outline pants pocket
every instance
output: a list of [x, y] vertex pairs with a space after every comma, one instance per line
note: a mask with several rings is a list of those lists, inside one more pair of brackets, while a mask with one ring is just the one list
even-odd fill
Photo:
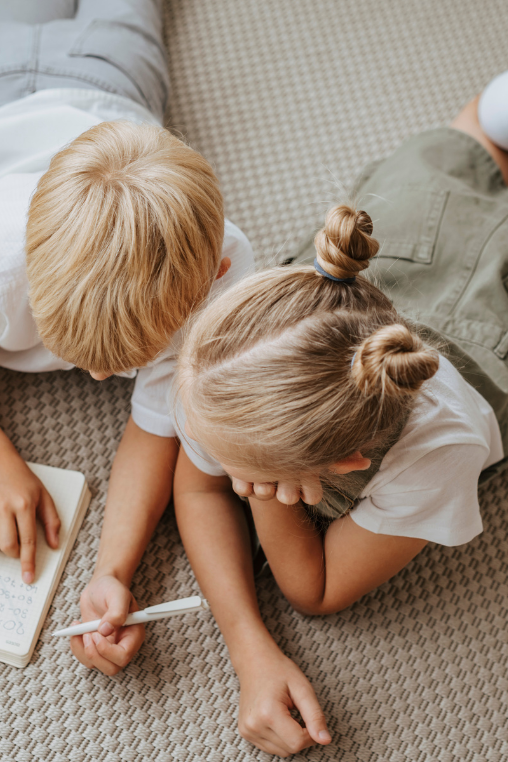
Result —
[[447, 190], [435, 190], [406, 185], [395, 189], [387, 198], [371, 197], [364, 204], [374, 223], [374, 234], [381, 244], [378, 257], [408, 260], [428, 265], [432, 263], [440, 224], [449, 194]]

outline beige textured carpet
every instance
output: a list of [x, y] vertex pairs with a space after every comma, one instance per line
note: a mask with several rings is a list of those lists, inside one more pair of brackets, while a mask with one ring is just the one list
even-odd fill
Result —
[[[349, 183], [364, 162], [387, 152], [408, 134], [449, 121], [459, 107], [495, 74], [508, 67], [508, 5], [497, 0], [167, 0], [166, 20], [173, 85], [171, 123], [213, 162], [222, 180], [229, 216], [251, 236], [260, 262], [288, 257], [336, 197], [338, 180]], [[55, 646], [47, 633], [78, 613], [77, 600], [91, 573], [98, 544], [108, 471], [129, 410], [130, 383], [115, 378], [99, 385], [79, 372], [28, 376], [2, 371], [0, 375], [1, 422], [27, 459], [84, 470], [95, 494], [31, 664], [23, 672], [0, 664], [0, 754], [2, 762], [84, 762], [230, 760], [267, 762], [270, 758], [240, 739], [235, 728], [239, 689], [220, 635], [209, 613], [152, 625], [138, 658], [114, 679], [87, 671], [75, 662], [62, 641]], [[508, 686], [507, 582], [508, 480], [499, 480], [482, 496], [485, 532], [470, 545], [456, 550], [429, 546], [402, 574], [340, 615], [310, 620], [292, 612], [268, 576], [258, 584], [262, 611], [275, 638], [312, 680], [329, 720], [334, 743], [325, 749], [314, 748], [294, 758], [317, 762], [449, 762], [453, 760], [501, 762], [508, 758], [507, 690]], [[135, 578], [135, 594], [144, 605], [197, 590], [177, 535], [173, 515], [168, 510]]]

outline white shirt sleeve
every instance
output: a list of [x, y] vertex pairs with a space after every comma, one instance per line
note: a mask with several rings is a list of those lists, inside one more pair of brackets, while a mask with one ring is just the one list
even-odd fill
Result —
[[201, 471], [212, 476], [222, 476], [226, 473], [219, 462], [209, 455], [199, 443], [188, 436], [185, 429], [186, 416], [180, 398], [172, 395], [171, 405], [176, 433], [180, 441], [180, 444], [193, 464]]
[[[163, 437], [182, 436], [183, 426], [179, 429], [175, 422], [175, 414], [176, 406], [170, 400], [171, 389], [176, 370], [178, 352], [182, 337], [180, 330], [175, 336], [170, 346], [157, 360], [138, 370], [132, 401], [132, 416], [136, 424], [145, 431]], [[228, 272], [212, 286], [209, 298], [237, 282], [254, 269], [254, 257], [251, 244], [243, 233], [227, 219], [226, 221], [222, 256], [231, 258], [231, 266]], [[190, 458], [200, 470], [213, 475], [224, 474], [222, 468], [195, 443], [190, 444], [181, 440]]]
[[461, 545], [468, 542], [483, 531], [477, 494], [478, 486], [478, 477], [484, 466], [488, 453], [485, 447], [477, 444], [464, 444], [460, 443], [441, 446], [425, 454], [387, 483], [379, 485], [378, 490], [374, 485], [370, 494], [361, 500], [351, 513], [351, 517], [357, 525], [374, 533], [419, 538], [449, 546]]
[[178, 342], [174, 341], [165, 354], [156, 361], [138, 370], [132, 400], [132, 416], [135, 423], [146, 432], [163, 437], [172, 437], [177, 436], [172, 414], [170, 410], [169, 393], [176, 369], [176, 355], [172, 347]]

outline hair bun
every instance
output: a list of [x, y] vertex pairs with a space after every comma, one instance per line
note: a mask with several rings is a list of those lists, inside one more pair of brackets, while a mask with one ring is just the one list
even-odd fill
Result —
[[411, 332], [405, 325], [394, 324], [380, 328], [364, 340], [359, 349], [353, 363], [352, 374], [357, 385], [365, 395], [374, 395], [382, 393], [391, 396], [414, 394], [419, 391], [421, 385], [435, 374], [439, 366], [439, 356], [436, 350], [426, 347], [418, 335]]
[[330, 209], [326, 217], [324, 228], [319, 231], [314, 240], [318, 262], [331, 276], [338, 278], [351, 278], [369, 266], [370, 259], [376, 255], [379, 249], [379, 243], [372, 237], [373, 225], [371, 218], [365, 211], [355, 209], [348, 205], [342, 204]]
[[369, 214], [361, 209], [356, 212], [356, 228], [361, 231], [367, 235], [372, 236], [373, 230], [373, 223], [371, 218]]

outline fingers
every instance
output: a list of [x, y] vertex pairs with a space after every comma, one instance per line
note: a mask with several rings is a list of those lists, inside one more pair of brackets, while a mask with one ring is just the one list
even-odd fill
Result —
[[[256, 665], [247, 660], [240, 672], [241, 691], [239, 721], [239, 729], [242, 736], [263, 750], [284, 757], [295, 754], [316, 743], [325, 744], [331, 741], [320, 705], [309, 682], [298, 667], [283, 655], [271, 652]], [[298, 709], [304, 722], [304, 727], [290, 714], [293, 709]]]
[[327, 728], [326, 723], [325, 716], [318, 701], [312, 686], [305, 679], [305, 682], [296, 682], [289, 686], [291, 698], [298, 709], [301, 715], [311, 739], [320, 744], [327, 744], [331, 742], [331, 736]]
[[247, 741], [248, 740], [267, 753], [286, 759], [291, 753], [281, 746], [268, 738], [257, 736], [255, 740], [250, 739], [245, 736]]
[[124, 623], [133, 604], [132, 610], [137, 610], [137, 604], [134, 603], [130, 591], [123, 585], [115, 581], [108, 587], [103, 588], [99, 586], [98, 588], [91, 587], [89, 591], [89, 602], [95, 611], [103, 611], [99, 627], [99, 631], [102, 635], [107, 636], [111, 634], [115, 629], [121, 627]]
[[88, 668], [96, 668], [107, 675], [114, 675], [127, 664], [138, 651], [144, 639], [144, 627], [140, 625], [122, 627], [129, 612], [139, 610], [138, 605], [127, 587], [112, 575], [105, 575], [91, 582], [81, 595], [81, 609], [83, 622], [100, 618], [99, 631], [70, 638], [71, 649], [75, 657]]
[[[93, 664], [87, 657], [85, 653], [84, 645], [83, 640], [83, 636], [72, 636], [70, 639], [70, 647], [73, 654], [82, 664], [88, 668], [93, 668]], [[71, 627], [72, 626], [76, 625], [81, 623], [75, 620], [71, 623]]]
[[22, 578], [25, 584], [32, 584], [35, 577], [36, 534], [36, 525], [35, 512], [27, 509], [17, 513], [18, 528], [20, 547], [20, 555]]
[[91, 637], [94, 643], [97, 652], [100, 658], [114, 665], [117, 670], [124, 668], [136, 654], [143, 643], [145, 631], [143, 625], [132, 625], [120, 631], [118, 643], [111, 642], [109, 638], [104, 637], [98, 633], [93, 633]]
[[134, 625], [121, 630], [118, 636], [120, 642], [116, 643], [114, 638], [107, 638], [96, 632], [86, 634], [82, 636], [75, 636], [70, 639], [71, 650], [76, 658], [88, 668], [96, 668], [103, 673], [109, 676], [115, 675], [128, 664], [138, 651], [143, 642], [145, 633], [143, 625]]
[[[0, 526], [0, 550], [12, 557], [20, 556], [22, 579], [27, 584], [32, 584], [35, 577], [35, 566], [37, 535], [36, 522], [35, 500], [20, 498], [18, 495], [16, 511], [3, 514]], [[60, 521], [51, 498], [45, 489], [41, 488], [38, 511], [45, 528], [48, 544], [52, 547], [58, 547], [58, 532]]]
[[270, 500], [277, 496], [278, 501], [286, 505], [294, 505], [302, 498], [306, 504], [314, 505], [320, 502], [323, 494], [321, 482], [318, 475], [314, 476], [308, 476], [302, 481], [301, 485], [295, 483], [282, 481], [277, 484], [268, 482], [262, 483], [251, 483], [234, 478], [232, 478], [232, 484], [234, 492], [243, 497], [255, 497], [260, 500]]
[[252, 485], [254, 494], [257, 499], [264, 500], [269, 500], [274, 498], [276, 493], [276, 485], [272, 483], [255, 483]]
[[321, 481], [318, 475], [313, 475], [311, 476], [307, 476], [302, 480], [301, 487], [301, 496], [304, 502], [309, 505], [315, 505], [321, 501], [323, 496], [323, 491]]
[[[318, 503], [322, 500], [323, 492], [321, 482], [318, 475], [309, 475], [304, 478], [300, 485], [289, 482], [279, 482], [277, 486], [276, 496], [278, 501], [287, 505], [293, 505], [302, 500], [309, 505], [314, 505]], [[258, 486], [254, 485], [255, 489]]]
[[43, 486], [41, 493], [38, 509], [38, 515], [44, 529], [46, 540], [49, 546], [54, 549], [58, 548], [59, 540], [59, 531], [61, 526], [61, 522], [55, 507], [54, 502], [47, 490]]
[[19, 557], [19, 547], [17, 527], [14, 515], [8, 512], [2, 513], [0, 520], [0, 550], [8, 556], [14, 558]]
[[256, 714], [246, 720], [240, 729], [241, 735], [248, 740], [269, 753], [276, 754], [284, 758], [315, 744], [306, 728], [302, 728], [290, 714], [285, 704], [271, 705], [259, 710]]
[[111, 676], [115, 675], [121, 670], [121, 666], [113, 663], [100, 655], [97, 650], [93, 636], [99, 635], [99, 638], [105, 639], [97, 633], [88, 633], [82, 636], [76, 636], [71, 639], [71, 648], [74, 654], [83, 664], [89, 668], [96, 668], [104, 674]]
[[279, 482], [277, 486], [276, 496], [278, 501], [286, 505], [293, 505], [299, 502], [300, 498], [300, 489], [295, 483], [285, 482]]
[[314, 741], [306, 728], [302, 728], [300, 724], [290, 715], [288, 710], [285, 707], [284, 710], [272, 717], [272, 726], [273, 738], [268, 738], [282, 747], [288, 755], [295, 754], [308, 747], [314, 745]]
[[[70, 639], [70, 644], [71, 650], [73, 654], [82, 664], [88, 668], [93, 668], [94, 666], [92, 661], [86, 656], [83, 640], [83, 636], [71, 636]], [[81, 623], [78, 620], [74, 620], [71, 624], [71, 627]]]
[[117, 664], [106, 658], [98, 651], [97, 644], [107, 639], [97, 633], [91, 633], [83, 636], [85, 651], [87, 657], [97, 669], [107, 675], [112, 676], [118, 673], [122, 667], [126, 665], [127, 661], [123, 664]]
[[232, 478], [232, 486], [235, 493], [242, 497], [249, 497], [254, 496], [258, 499], [263, 500], [269, 500], [276, 496], [276, 486], [272, 483], [252, 483], [234, 478]]
[[[20, 557], [22, 578], [26, 584], [32, 584], [35, 576], [36, 542], [37, 544], [36, 514], [38, 513], [44, 526], [46, 538], [50, 547], [58, 548], [58, 533], [60, 522], [52, 498], [38, 480], [29, 472], [28, 484], [23, 473], [22, 490], [17, 483], [0, 511], [0, 550], [10, 557]], [[28, 470], [23, 463], [23, 469]]]
[[252, 484], [248, 482], [234, 478], [232, 478], [232, 487], [235, 493], [242, 497], [250, 497], [253, 493]]

